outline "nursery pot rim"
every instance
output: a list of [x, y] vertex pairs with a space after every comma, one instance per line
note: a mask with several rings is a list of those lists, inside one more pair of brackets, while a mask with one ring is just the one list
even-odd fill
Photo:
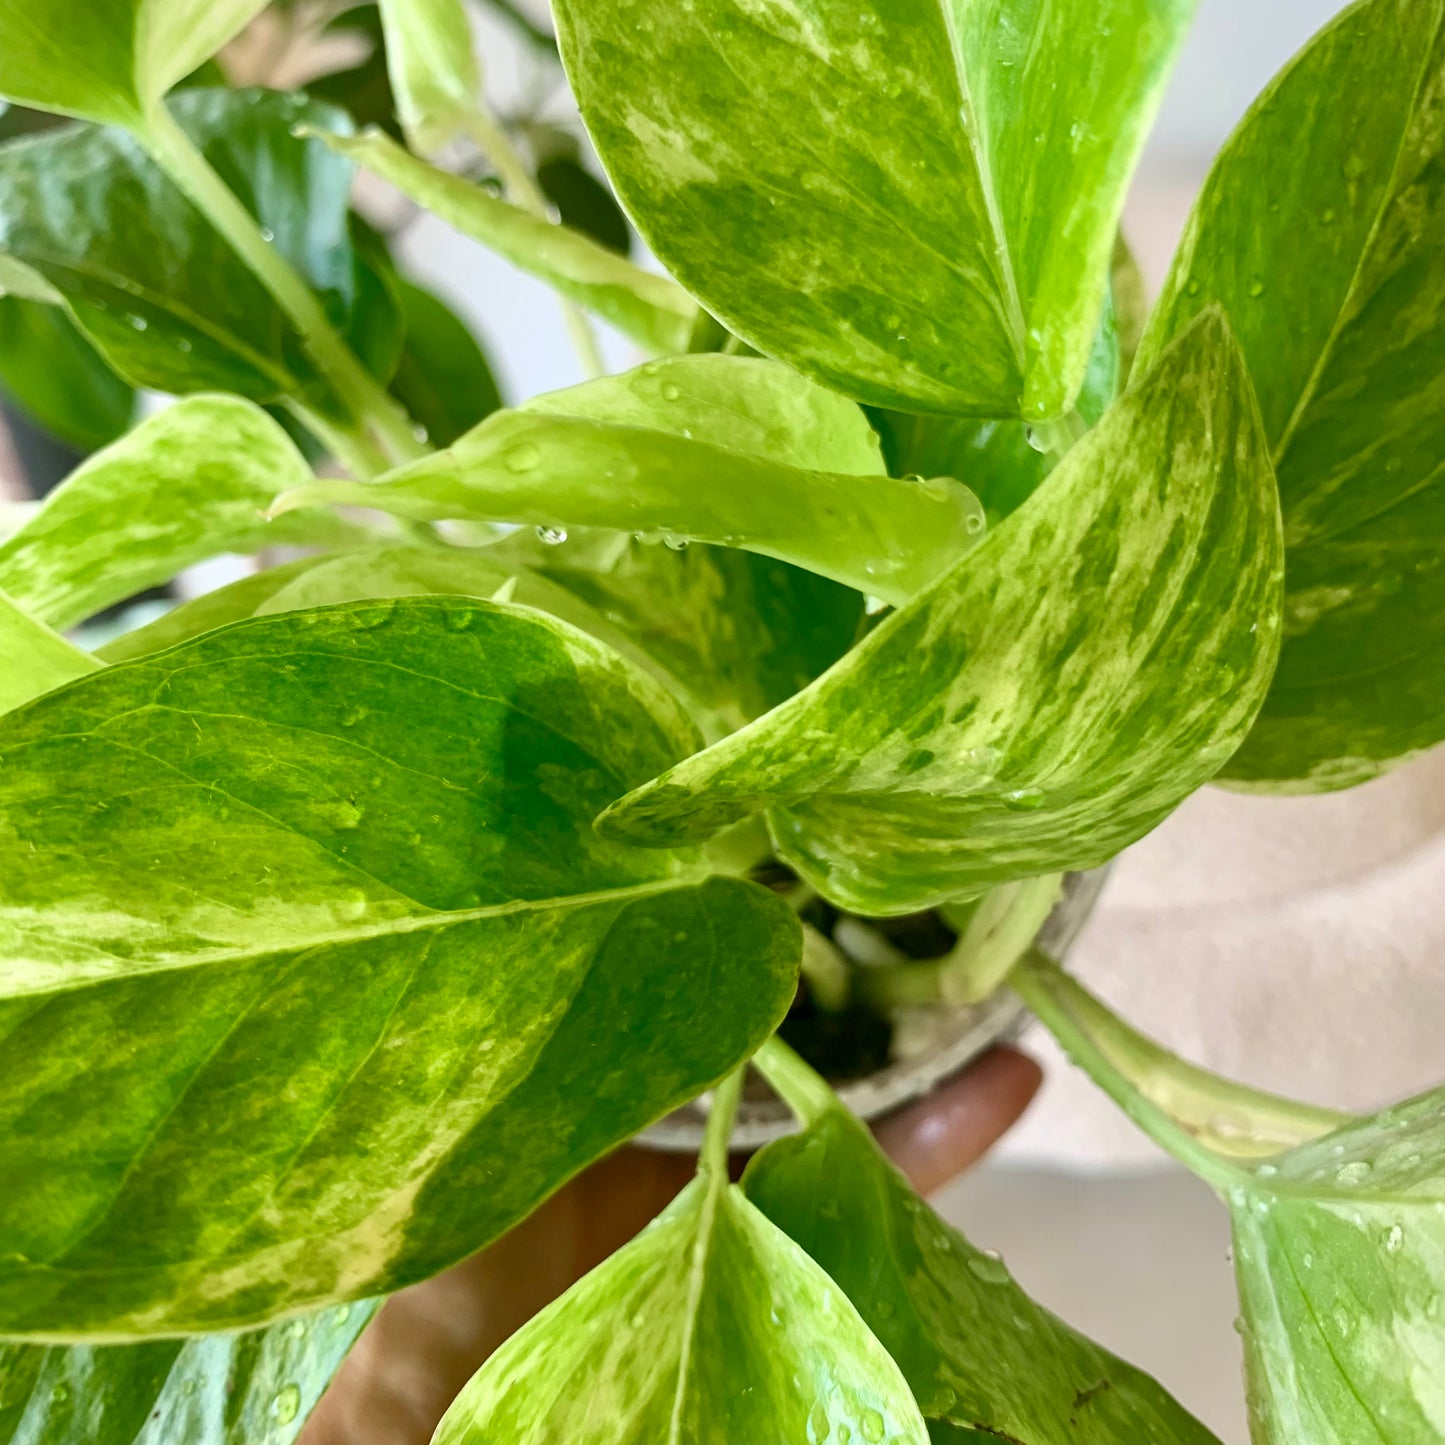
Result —
[[[873, 1122], [922, 1097], [964, 1069], [991, 1046], [1016, 1040], [1030, 1019], [1028, 1008], [1005, 986], [979, 1004], [956, 1008], [957, 1027], [941, 1042], [915, 1057], [891, 1062], [871, 1075], [834, 1084], [839, 1099], [861, 1120]], [[1065, 875], [1063, 894], [1037, 934], [1037, 943], [1057, 959], [1063, 957], [1093, 912], [1109, 871], [1105, 867]], [[798, 1130], [797, 1120], [780, 1098], [743, 1098], [731, 1137], [731, 1148], [741, 1151], [753, 1150]], [[696, 1153], [701, 1144], [711, 1098], [705, 1095], [672, 1112], [636, 1136], [637, 1144], [661, 1152]]]

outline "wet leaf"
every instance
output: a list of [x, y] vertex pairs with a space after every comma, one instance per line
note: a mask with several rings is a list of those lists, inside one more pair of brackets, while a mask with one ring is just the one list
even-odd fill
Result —
[[1141, 352], [1141, 365], [1204, 306], [1223, 303], [1239, 335], [1258, 393], [1281, 492], [1287, 551], [1285, 638], [1278, 674], [1254, 730], [1226, 772], [1241, 785], [1272, 791], [1311, 792], [1356, 784], [1445, 739], [1440, 679], [1445, 673], [1445, 485], [1439, 419], [1445, 404], [1445, 7], [1437, 0], [1363, 0], [1332, 22], [1262, 96], [1225, 148], [1199, 200]]
[[465, 131], [480, 99], [481, 72], [473, 51], [471, 28], [462, 0], [380, 0], [379, 9], [385, 37], [385, 54], [399, 122], [414, 149], [431, 154]]

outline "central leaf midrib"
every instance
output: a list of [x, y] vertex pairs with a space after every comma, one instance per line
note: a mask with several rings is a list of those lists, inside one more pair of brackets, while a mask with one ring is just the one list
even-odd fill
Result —
[[710, 875], [700, 865], [664, 879], [575, 894], [554, 896], [542, 899], [523, 899], [466, 909], [409, 914], [348, 928], [318, 931], [308, 936], [251, 947], [236, 945], [196, 951], [153, 966], [131, 970], [113, 969], [102, 975], [95, 973], [66, 986], [50, 986], [14, 992], [0, 991], [0, 1002], [29, 997], [56, 996], [86, 987], [214, 964], [235, 963], [328, 946], [339, 946], [533, 912], [583, 908], [609, 903], [619, 903], [698, 885]]

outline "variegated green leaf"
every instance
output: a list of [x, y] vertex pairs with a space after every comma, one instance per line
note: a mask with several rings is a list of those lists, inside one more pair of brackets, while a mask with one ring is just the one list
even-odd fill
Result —
[[845, 1441], [927, 1445], [927, 1431], [898, 1368], [837, 1287], [810, 1258], [749, 1203], [739, 1190], [705, 1176], [689, 1186], [662, 1217], [508, 1341], [466, 1387], [438, 1429], [436, 1445], [488, 1445], [505, 1440], [541, 1445], [736, 1445], [746, 1441]]
[[266, 545], [343, 540], [353, 528], [324, 512], [310, 511], [271, 525], [263, 514], [279, 492], [310, 479], [310, 470], [282, 428], [259, 408], [238, 398], [202, 395], [175, 404], [87, 461], [49, 496], [28, 523], [0, 544], [0, 586], [37, 617], [56, 627], [68, 627], [155, 584], [167, 581], [187, 566], [223, 552], [249, 552]]
[[583, 634], [530, 609], [435, 597], [358, 604], [246, 621], [68, 686], [0, 720], [0, 1029], [7, 1060], [0, 1091], [0, 1334], [60, 1339], [159, 1335], [252, 1324], [292, 1311], [388, 1291], [446, 1266], [494, 1238], [584, 1164], [728, 1071], [772, 1030], [793, 997], [800, 938], [790, 908], [753, 884], [703, 877], [688, 856], [621, 847], [597, 836], [589, 822], [601, 805], [694, 746], [694, 733], [660, 688]]
[[1445, 1436], [1445, 1091], [1437, 1091], [1343, 1128], [1241, 1174], [1240, 1183], [1228, 1193], [1234, 1232], [1234, 1259], [1241, 1300], [1253, 1439], [1257, 1445], [1432, 1445]]
[[0, 590], [0, 713], [7, 712], [36, 697], [95, 670], [100, 664], [16, 604], [14, 600]]
[[660, 8], [648, 0], [558, 0], [554, 7], [563, 55], [586, 123], [622, 201], [663, 263], [731, 330], [756, 347], [874, 405], [954, 414], [1048, 420], [1071, 410], [1084, 379], [1125, 187], [1193, 7], [1192, 0], [821, 0], [711, 0]]
[[1285, 637], [1279, 670], [1256, 727], [1226, 773], [1244, 786], [1280, 791], [1317, 791], [1362, 782], [1445, 738], [1445, 452], [1439, 420], [1445, 408], [1445, 7], [1440, 0], [1362, 0], [1333, 22], [1270, 87], [1226, 146], [1198, 203], [1141, 353], [1143, 365], [1204, 306], [1222, 301], [1237, 330], [1256, 386], [1280, 485], [1287, 550]]
[[147, 626], [121, 636], [98, 651], [107, 662], [144, 656], [239, 619], [357, 600], [427, 594], [506, 598], [542, 610], [581, 628], [655, 674], [676, 695], [684, 699], [708, 738], [731, 731], [797, 692], [846, 652], [857, 636], [864, 606], [859, 593], [754, 553], [700, 546], [681, 551], [643, 545], [618, 534], [591, 534], [554, 547], [523, 536], [481, 549], [438, 549], [392, 546], [310, 557], [259, 573], [178, 607]]
[[462, 519], [531, 523], [560, 538], [577, 526], [634, 532], [679, 546], [693, 540], [735, 546], [784, 560], [895, 602], [905, 600], [972, 546], [984, 528], [983, 512], [971, 491], [946, 477], [925, 483], [887, 478], [876, 437], [859, 408], [774, 362], [706, 353], [652, 362], [626, 375], [600, 378], [493, 415], [450, 448], [371, 483], [317, 481], [282, 499], [278, 508], [327, 501], [365, 505], [422, 520]]
[[686, 350], [699, 310], [691, 298], [671, 281], [643, 270], [578, 230], [548, 222], [485, 191], [475, 183], [436, 168], [411, 155], [378, 130], [369, 129], [354, 137], [324, 133], [325, 143], [393, 185], [436, 216], [606, 320], [640, 344], [666, 353]]
[[0, 1445], [241, 1445], [292, 1445], [357, 1336], [376, 1311], [374, 1301], [306, 1315], [259, 1331], [125, 1345], [79, 1346], [0, 1345]]
[[[68, 127], [0, 146], [0, 251], [62, 298], [80, 327], [116, 371], [135, 384], [180, 395], [209, 390], [235, 392], [262, 403], [289, 397], [324, 410], [334, 402], [298, 332], [270, 293], [129, 134], [117, 128]], [[346, 159], [292, 132], [301, 123], [345, 129], [345, 113], [303, 96], [256, 90], [195, 89], [176, 94], [168, 111], [273, 239], [271, 243], [317, 293], [334, 325], [375, 372], [385, 375], [396, 360], [394, 301], [370, 273], [351, 241], [347, 206], [356, 170]]]
[[169, 90], [213, 55], [267, 5], [267, 0], [79, 0], [60, 0], [42, 7], [31, 0], [0, 0], [0, 96], [33, 108], [129, 126], [142, 125], [149, 111]]
[[1239, 352], [1217, 312], [1208, 314], [1121, 400], [1028, 501], [959, 564], [798, 697], [620, 801], [599, 822], [608, 834], [661, 844], [701, 838], [764, 808], [781, 853], [832, 902], [865, 914], [903, 913], [1012, 879], [1099, 864], [1152, 827], [1215, 772], [1238, 746], [1258, 708], [1277, 656], [1282, 561], [1277, 500], [1257, 414]]
[[465, 128], [481, 98], [481, 72], [474, 54], [470, 24], [462, 0], [380, 0], [379, 9], [384, 34], [387, 67], [395, 100], [397, 117], [411, 144], [426, 154], [440, 149]]
[[749, 1199], [818, 1263], [846, 1294], [903, 1372], [936, 1441], [974, 1438], [1035, 1445], [1216, 1445], [1214, 1437], [1150, 1378], [1086, 1338], [1031, 1300], [1013, 1280], [1002, 1261], [974, 1248], [919, 1199], [863, 1128], [840, 1107], [830, 1106], [811, 1119], [801, 1135], [771, 1144], [751, 1161], [742, 1185]]

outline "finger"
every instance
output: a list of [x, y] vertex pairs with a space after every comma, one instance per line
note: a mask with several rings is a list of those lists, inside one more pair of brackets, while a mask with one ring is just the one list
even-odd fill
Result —
[[1000, 1046], [986, 1053], [967, 1070], [936, 1088], [931, 1094], [875, 1125], [875, 1135], [883, 1148], [922, 1194], [930, 1193], [979, 1160], [1025, 1111], [1040, 1086], [1042, 1071], [1032, 1059], [1014, 1049]]

